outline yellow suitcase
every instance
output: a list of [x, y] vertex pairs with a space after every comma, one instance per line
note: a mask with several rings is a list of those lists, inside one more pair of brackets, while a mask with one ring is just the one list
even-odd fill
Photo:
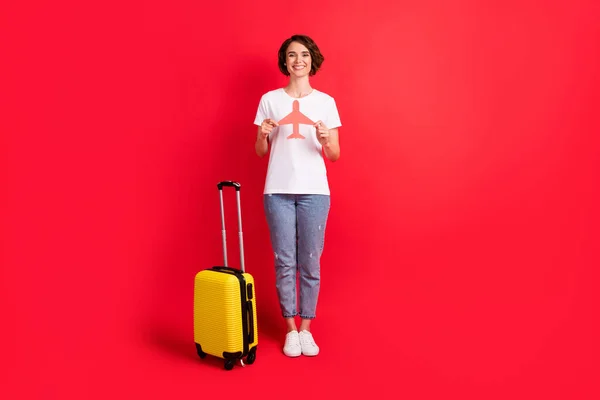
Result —
[[[217, 266], [198, 272], [195, 277], [194, 290], [194, 338], [198, 355], [203, 359], [208, 355], [224, 359], [224, 366], [226, 370], [231, 370], [237, 360], [246, 359], [246, 364], [251, 364], [255, 361], [258, 342], [257, 318], [255, 298], [255, 288], [253, 276], [245, 272], [240, 200], [240, 192], [241, 186], [238, 182], [224, 181], [217, 184], [220, 195], [223, 251], [224, 257], [224, 266]], [[223, 187], [234, 187], [236, 191], [240, 249], [240, 270], [228, 267], [223, 201]]]

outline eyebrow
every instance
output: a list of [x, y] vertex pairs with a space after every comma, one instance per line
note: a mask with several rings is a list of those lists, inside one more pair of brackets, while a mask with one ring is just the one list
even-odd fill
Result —
[[[288, 54], [296, 54], [296, 52], [294, 51], [289, 51]], [[310, 54], [310, 52], [308, 51], [302, 51], [303, 54]]]

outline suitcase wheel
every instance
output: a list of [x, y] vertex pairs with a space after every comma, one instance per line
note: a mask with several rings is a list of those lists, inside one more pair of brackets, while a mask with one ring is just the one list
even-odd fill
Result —
[[249, 353], [246, 360], [246, 364], [253, 364], [256, 358], [256, 347], [253, 347], [249, 352]]
[[197, 342], [196, 345], [197, 352], [200, 358], [203, 359], [205, 358], [207, 354], [203, 352], [201, 347]]
[[225, 362], [224, 366], [225, 370], [232, 370], [234, 366], [235, 362], [234, 360], [225, 360]]

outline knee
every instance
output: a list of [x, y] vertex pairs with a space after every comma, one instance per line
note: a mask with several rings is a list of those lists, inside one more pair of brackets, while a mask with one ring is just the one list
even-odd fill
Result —
[[307, 279], [317, 281], [320, 279], [320, 267], [318, 263], [314, 263], [316, 264], [301, 264], [300, 273], [305, 279]]
[[281, 250], [279, 251], [275, 251], [273, 254], [276, 267], [281, 268], [296, 268], [296, 259], [294, 255], [289, 251]]

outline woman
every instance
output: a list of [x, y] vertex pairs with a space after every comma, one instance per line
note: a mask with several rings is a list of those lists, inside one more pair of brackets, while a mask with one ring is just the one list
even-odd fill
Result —
[[[340, 155], [338, 128], [341, 124], [335, 100], [330, 96], [311, 87], [309, 77], [315, 75], [325, 59], [313, 40], [305, 35], [294, 35], [282, 43], [278, 55], [278, 65], [281, 72], [290, 78], [286, 87], [270, 91], [262, 96], [255, 120], [258, 130], [255, 149], [260, 158], [270, 151], [268, 168], [264, 190], [264, 208], [270, 232], [270, 237], [275, 259], [276, 285], [281, 311], [287, 326], [287, 331], [283, 351], [287, 356], [296, 357], [301, 355], [316, 356], [320, 350], [311, 333], [310, 324], [315, 317], [320, 285], [320, 258], [323, 250], [325, 229], [330, 206], [330, 194], [324, 157], [331, 161], [336, 161]], [[299, 315], [302, 321], [298, 330], [295, 319]], [[296, 292], [297, 272], [299, 276], [299, 290], [298, 297]]]

